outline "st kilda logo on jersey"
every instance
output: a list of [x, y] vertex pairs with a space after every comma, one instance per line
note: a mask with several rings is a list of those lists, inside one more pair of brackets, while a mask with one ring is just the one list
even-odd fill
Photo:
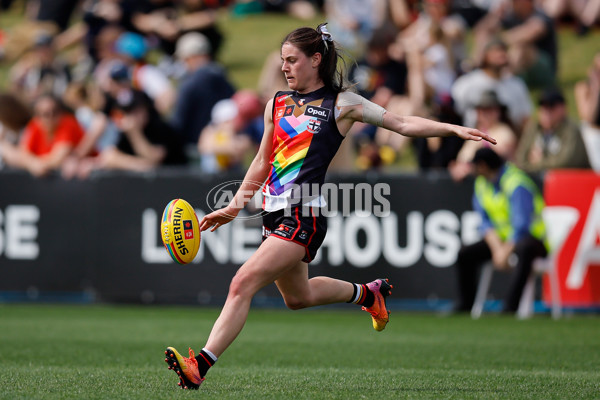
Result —
[[313, 118], [311, 118], [307, 125], [307, 129], [310, 133], [314, 134], [318, 133], [321, 129], [321, 125], [320, 127], [321, 122], [317, 119]]

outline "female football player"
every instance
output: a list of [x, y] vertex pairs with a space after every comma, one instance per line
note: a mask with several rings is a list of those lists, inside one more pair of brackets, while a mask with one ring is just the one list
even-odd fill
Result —
[[179, 374], [181, 388], [198, 389], [208, 370], [238, 336], [246, 321], [253, 296], [266, 285], [275, 282], [287, 306], [293, 310], [334, 303], [351, 302], [361, 305], [363, 309], [371, 314], [374, 329], [381, 332], [389, 320], [385, 302], [393, 287], [384, 279], [378, 279], [366, 284], [356, 284], [322, 276], [309, 278], [308, 264], [314, 257], [325, 236], [327, 220], [319, 210], [326, 203], [320, 194], [311, 193], [305, 188], [323, 185], [326, 170], [345, 136], [355, 122], [363, 122], [387, 129], [409, 137], [455, 136], [470, 140], [496, 142], [492, 137], [477, 130], [416, 117], [396, 115], [343, 87], [343, 71], [338, 67], [339, 51], [323, 23], [317, 29], [299, 28], [288, 34], [282, 42], [281, 50], [282, 70], [291, 91], [278, 92], [266, 107], [264, 115], [265, 131], [259, 150], [248, 170], [240, 188], [228, 206], [207, 215], [200, 221], [200, 229], [213, 231], [236, 217], [260, 186], [256, 182], [263, 183], [264, 208], [263, 225], [263, 242], [254, 254], [239, 269], [231, 282], [227, 299], [204, 347], [197, 357], [190, 348], [190, 358], [182, 356], [172, 347], [167, 348], [165, 361]]

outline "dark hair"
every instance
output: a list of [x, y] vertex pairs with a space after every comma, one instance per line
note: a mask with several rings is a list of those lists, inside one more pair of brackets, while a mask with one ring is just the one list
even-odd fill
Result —
[[310, 57], [316, 53], [320, 53], [322, 56], [321, 63], [318, 70], [319, 77], [327, 87], [337, 93], [345, 90], [343, 86], [344, 79], [342, 69], [338, 69], [338, 58], [344, 63], [337, 46], [325, 28], [326, 23], [322, 23], [315, 29], [308, 27], [298, 28], [287, 35], [282, 42], [281, 45], [288, 43], [296, 47], [307, 56]]
[[0, 93], [0, 122], [9, 129], [15, 132], [18, 132], [27, 125], [31, 117], [31, 113], [27, 106], [16, 96], [8, 93]]
[[489, 63], [487, 60], [489, 52], [493, 49], [499, 48], [504, 50], [505, 52], [508, 51], [508, 45], [499, 37], [495, 37], [486, 43], [483, 51], [483, 55], [480, 64], [480, 68], [489, 68]]
[[505, 164], [505, 160], [492, 149], [488, 147], [484, 147], [477, 150], [472, 160], [472, 164], [477, 164], [481, 163], [484, 164], [494, 171], [499, 169]]

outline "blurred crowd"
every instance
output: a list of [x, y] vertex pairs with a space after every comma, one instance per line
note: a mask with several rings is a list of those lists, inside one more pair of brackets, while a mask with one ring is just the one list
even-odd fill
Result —
[[[576, 116], [569, 114], [568, 97], [559, 86], [560, 61], [558, 29], [566, 26], [580, 36], [597, 34], [600, 12], [600, 0], [230, 0], [15, 0], [2, 0], [0, 8], [23, 7], [24, 21], [11, 29], [0, 30], [0, 55], [2, 64], [10, 66], [7, 86], [0, 88], [0, 165], [4, 168], [21, 168], [40, 178], [55, 170], [67, 178], [84, 179], [97, 170], [149, 171], [160, 166], [174, 165], [200, 169], [206, 173], [243, 170], [262, 139], [264, 106], [277, 90], [287, 90], [278, 50], [267, 56], [255, 88], [236, 88], [219, 58], [225, 38], [219, 23], [219, 12], [238, 16], [267, 12], [287, 13], [301, 22], [323, 15], [333, 36], [349, 55], [347, 85], [368, 99], [392, 111], [475, 127], [497, 138], [495, 152], [529, 172], [541, 172], [554, 168], [600, 168], [600, 49], [587, 69], [587, 78], [575, 84], [574, 93]], [[333, 170], [367, 170], [394, 166], [410, 149], [419, 170], [444, 169], [457, 181], [472, 173], [471, 158], [484, 143], [451, 138], [409, 139], [369, 125], [356, 124], [333, 163]]]

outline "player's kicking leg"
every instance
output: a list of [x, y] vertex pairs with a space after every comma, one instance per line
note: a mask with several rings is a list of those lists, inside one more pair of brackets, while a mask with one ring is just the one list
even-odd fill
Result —
[[197, 389], [203, 381], [208, 370], [235, 339], [241, 331], [247, 318], [252, 299], [258, 290], [273, 282], [283, 273], [298, 263], [304, 256], [305, 251], [303, 247], [295, 243], [286, 241], [276, 238], [267, 238], [249, 260], [242, 265], [232, 280], [227, 298], [220, 315], [213, 326], [207, 342], [200, 354], [194, 357], [194, 353], [190, 350], [190, 358], [180, 355], [172, 346], [167, 348], [165, 361], [178, 375], [180, 380], [179, 384], [182, 388]]

